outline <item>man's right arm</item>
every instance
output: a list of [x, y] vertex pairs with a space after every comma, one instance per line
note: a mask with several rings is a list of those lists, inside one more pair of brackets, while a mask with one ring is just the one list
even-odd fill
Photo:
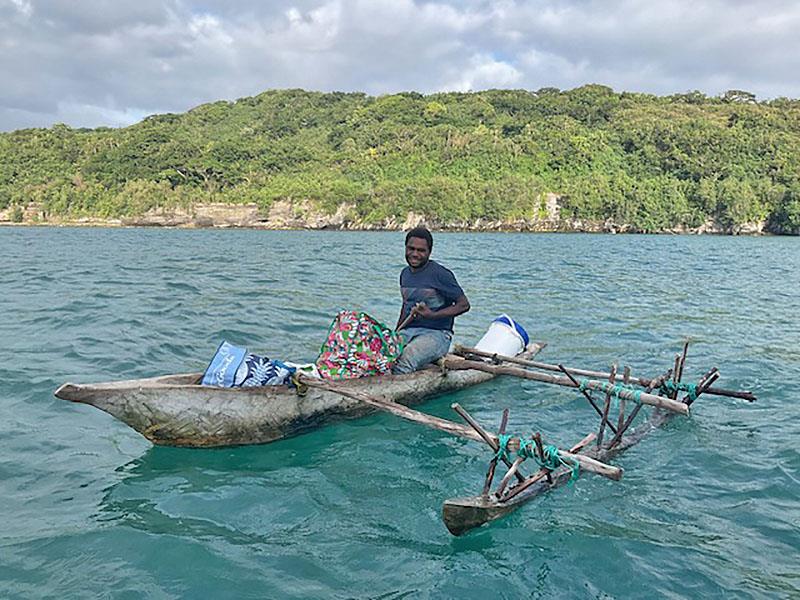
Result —
[[397, 323], [395, 329], [396, 332], [402, 323], [405, 304], [405, 298], [403, 294], [403, 270], [401, 270], [399, 277], [399, 283], [401, 299], [400, 313], [398, 317]]

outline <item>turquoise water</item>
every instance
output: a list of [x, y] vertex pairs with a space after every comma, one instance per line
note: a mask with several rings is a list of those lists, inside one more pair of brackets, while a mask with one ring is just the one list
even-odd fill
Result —
[[[509, 517], [457, 539], [449, 535], [439, 519], [443, 499], [478, 493], [489, 456], [484, 448], [381, 414], [333, 425], [312, 434], [264, 446], [203, 450], [158, 448], [102, 411], [54, 399], [53, 390], [64, 381], [92, 382], [202, 369], [222, 338], [274, 357], [312, 360], [333, 314], [342, 307], [360, 308], [393, 325], [399, 309], [398, 275], [403, 262], [401, 233], [210, 231], [134, 229], [0, 228], [0, 598], [429, 598], [787, 597], [800, 595], [800, 348], [800, 239], [791, 238], [472, 234], [437, 234], [433, 256], [456, 272], [472, 303], [472, 311], [457, 320], [456, 341], [474, 343], [495, 315], [508, 312], [549, 345], [540, 358], [586, 368], [604, 368], [615, 360], [646, 376], [665, 371], [687, 335], [691, 340], [686, 377], [694, 379], [714, 365], [721, 369], [720, 386], [751, 389], [760, 397], [757, 403], [702, 396], [689, 419], [677, 418], [614, 461], [626, 470], [621, 483], [589, 476], [529, 504]], [[484, 424], [495, 426], [504, 407], [511, 408], [511, 430], [541, 430], [547, 440], [568, 446], [596, 427], [596, 417], [575, 392], [532, 382], [500, 380], [425, 403], [424, 411], [455, 418], [448, 405], [457, 400]]]

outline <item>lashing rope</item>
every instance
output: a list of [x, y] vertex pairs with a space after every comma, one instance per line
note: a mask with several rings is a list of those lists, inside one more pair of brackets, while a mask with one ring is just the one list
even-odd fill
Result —
[[[562, 456], [555, 445], [543, 445], [543, 455], [541, 458], [536, 451], [536, 444], [534, 440], [519, 437], [519, 448], [517, 452], [517, 456], [527, 459], [532, 458], [540, 468], [544, 469], [551, 472], [556, 470], [563, 466], [571, 469], [571, 474], [569, 483], [572, 483], [579, 476], [580, 464], [576, 459]], [[498, 436], [499, 446], [497, 457], [509, 459], [508, 442], [515, 436], [511, 435], [502, 434]]]
[[[632, 400], [638, 404], [641, 404], [641, 396], [643, 391], [632, 386], [619, 383], [615, 384], [600, 382], [601, 389], [612, 397], [619, 399], [622, 392], [630, 392], [632, 395]], [[579, 383], [579, 390], [583, 392], [584, 391], [591, 390], [588, 379], [582, 379]]]
[[671, 380], [667, 380], [661, 383], [660, 390], [666, 395], [670, 396], [679, 391], [683, 391], [687, 393], [688, 398], [692, 403], [697, 397], [697, 384], [691, 383], [676, 383]]

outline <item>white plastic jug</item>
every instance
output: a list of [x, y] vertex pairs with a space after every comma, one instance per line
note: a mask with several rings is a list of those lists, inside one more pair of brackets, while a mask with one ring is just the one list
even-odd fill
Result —
[[524, 350], [529, 341], [528, 335], [524, 328], [507, 315], [503, 314], [494, 320], [490, 325], [487, 331], [475, 347], [479, 350], [490, 353], [507, 356], [515, 356]]

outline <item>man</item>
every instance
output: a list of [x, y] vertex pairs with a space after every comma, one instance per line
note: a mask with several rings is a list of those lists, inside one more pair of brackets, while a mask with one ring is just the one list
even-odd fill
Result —
[[469, 301], [450, 270], [430, 259], [433, 243], [432, 235], [425, 227], [411, 229], [406, 235], [405, 256], [408, 266], [403, 269], [400, 276], [400, 284], [403, 301], [397, 327], [401, 332], [405, 345], [404, 350], [392, 371], [397, 374], [413, 372], [445, 355], [449, 349], [453, 331], [454, 318], [470, 310]]

